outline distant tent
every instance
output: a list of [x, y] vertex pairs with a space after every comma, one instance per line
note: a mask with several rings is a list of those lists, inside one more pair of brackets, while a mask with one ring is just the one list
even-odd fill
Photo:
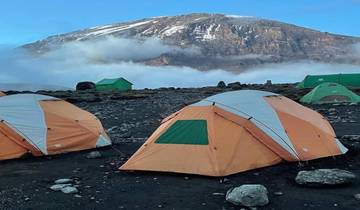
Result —
[[131, 170], [173, 172], [206, 175], [211, 176], [224, 176], [257, 168], [273, 165], [283, 161], [299, 161], [343, 154], [348, 150], [337, 140], [333, 129], [327, 120], [318, 113], [295, 102], [283, 96], [270, 92], [247, 90], [242, 90], [218, 94], [186, 107], [164, 119], [159, 127], [139, 149], [120, 169], [125, 170]]
[[357, 95], [342, 85], [335, 83], [331, 83], [327, 82], [321, 84], [316, 87], [310, 92], [304, 96], [302, 97], [300, 101], [304, 103], [317, 104], [330, 103], [349, 102], [356, 103], [360, 102], [360, 96]]
[[118, 78], [114, 79], [104, 79], [96, 83], [96, 90], [115, 90], [124, 91], [131, 90], [133, 84], [127, 80], [123, 78]]
[[6, 96], [6, 94], [1, 91], [0, 92], [0, 98], [2, 96]]
[[304, 80], [297, 85], [298, 88], [313, 88], [324, 82], [331, 82], [340, 84], [347, 87], [360, 87], [360, 74], [331, 74], [327, 75], [307, 75]]
[[18, 94], [8, 96], [0, 97], [0, 160], [18, 158], [26, 154], [31, 154], [35, 156], [50, 155], [88, 149], [110, 145], [111, 141], [105, 132], [100, 122], [94, 115], [71, 104], [62, 100], [48, 96], [33, 94]]

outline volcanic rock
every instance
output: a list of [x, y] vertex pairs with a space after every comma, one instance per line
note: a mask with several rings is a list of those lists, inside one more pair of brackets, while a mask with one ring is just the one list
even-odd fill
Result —
[[334, 186], [338, 185], [342, 185], [351, 183], [356, 179], [356, 175], [353, 173], [345, 170], [337, 169], [316, 169], [318, 170], [306, 171], [299, 171], [295, 179], [295, 180], [297, 184], [306, 186], [315, 187]]
[[87, 81], [83, 82], [81, 82], [77, 83], [76, 88], [76, 90], [91, 90], [96, 88], [96, 87], [95, 83]]
[[229, 190], [226, 195], [226, 200], [236, 205], [242, 205], [247, 207], [264, 206], [268, 204], [269, 202], [267, 189], [262, 185], [254, 184], [250, 184], [252, 185], [242, 185], [239, 187], [234, 188]]

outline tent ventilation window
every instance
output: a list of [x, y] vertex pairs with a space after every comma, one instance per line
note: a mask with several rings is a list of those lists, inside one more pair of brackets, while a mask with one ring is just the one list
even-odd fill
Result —
[[206, 120], [177, 120], [174, 124], [163, 133], [155, 142], [155, 143], [160, 144], [181, 144], [202, 145], [209, 145], [208, 141], [207, 122]]

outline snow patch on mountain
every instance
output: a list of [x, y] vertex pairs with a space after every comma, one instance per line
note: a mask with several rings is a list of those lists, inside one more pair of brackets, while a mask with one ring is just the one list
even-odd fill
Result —
[[209, 26], [206, 30], [205, 34], [203, 36], [203, 40], [212, 40], [216, 39], [216, 37], [214, 33], [212, 32], [214, 31], [213, 28], [218, 25], [215, 24], [213, 24]]
[[91, 30], [98, 30], [107, 28], [114, 27], [114, 25], [110, 24], [107, 25], [97, 26], [89, 28]]
[[200, 25], [195, 27], [195, 28], [193, 31], [194, 37], [196, 40], [205, 41], [209, 41], [214, 40], [216, 39], [216, 35], [215, 33], [219, 30], [220, 26], [219, 24], [212, 24], [205, 28]]
[[126, 25], [115, 27], [108, 27], [100, 28], [100, 30], [95, 29], [95, 31], [85, 34], [87, 36], [94, 36], [105, 35], [121, 31], [126, 30], [143, 25], [147, 24], [151, 22], [153, 22], [153, 20], [149, 20], [147, 21], [137, 22], [137, 23]]
[[247, 16], [233, 15], [225, 15], [225, 17], [232, 18], [256, 18], [253, 16]]
[[178, 25], [180, 26], [175, 26], [168, 28], [170, 27], [166, 27], [163, 33], [162, 32], [162, 36], [170, 36], [176, 33], [181, 31], [187, 27], [183, 25]]

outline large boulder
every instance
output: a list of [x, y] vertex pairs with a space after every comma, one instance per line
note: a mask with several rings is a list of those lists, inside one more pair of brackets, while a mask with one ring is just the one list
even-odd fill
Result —
[[268, 192], [266, 188], [262, 185], [254, 184], [249, 184], [245, 185], [242, 185], [239, 187], [234, 188], [229, 190], [226, 195], [226, 200], [236, 205], [240, 205], [248, 207], [264, 206], [268, 204], [269, 203], [268, 196]]
[[218, 88], [226, 88], [226, 85], [224, 81], [219, 81], [219, 83], [217, 85]]
[[242, 88], [242, 86], [240, 82], [232, 82], [234, 83], [230, 83], [226, 86], [229, 88], [233, 89], [234, 90], [238, 90]]
[[265, 84], [267, 86], [273, 85], [272, 84], [272, 80], [267, 80]]
[[96, 87], [95, 83], [87, 81], [83, 81], [85, 82], [81, 82], [77, 83], [76, 88], [76, 90], [91, 90], [96, 88]]
[[315, 187], [319, 187], [332, 186], [348, 184], [352, 182], [356, 179], [356, 175], [353, 173], [345, 170], [337, 169], [316, 169], [318, 170], [304, 171], [299, 171], [295, 179], [295, 180], [297, 184], [306, 186]]

